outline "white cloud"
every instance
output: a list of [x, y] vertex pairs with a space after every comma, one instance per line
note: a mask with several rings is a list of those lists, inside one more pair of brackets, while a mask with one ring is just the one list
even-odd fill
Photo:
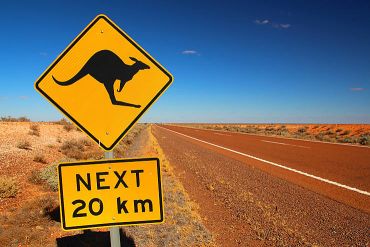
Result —
[[291, 26], [291, 24], [280, 24], [280, 27], [284, 29], [290, 28]]
[[199, 54], [197, 51], [193, 50], [185, 50], [181, 52], [181, 54], [186, 55], [194, 55]]
[[258, 25], [269, 25], [273, 27], [273, 28], [280, 29], [287, 29], [291, 27], [291, 24], [285, 23], [275, 23], [268, 19], [264, 19], [258, 20], [258, 19], [253, 22], [257, 24]]
[[355, 88], [350, 88], [351, 91], [364, 91], [365, 89], [366, 88], [358, 87], [353, 87]]
[[19, 96], [19, 99], [23, 100], [27, 100], [29, 97], [30, 96], [26, 96], [22, 95], [24, 96]]
[[255, 20], [254, 22], [259, 25], [261, 25], [270, 24], [271, 22], [271, 21], [267, 19], [263, 19], [261, 20]]

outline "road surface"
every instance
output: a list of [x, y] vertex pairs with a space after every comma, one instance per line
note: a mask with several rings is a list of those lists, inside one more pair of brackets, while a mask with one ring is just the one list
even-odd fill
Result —
[[191, 196], [200, 206], [200, 211], [211, 230], [216, 233], [218, 242], [223, 246], [247, 245], [310, 245], [315, 244], [324, 245], [347, 245], [356, 244], [363, 246], [369, 245], [370, 214], [370, 148], [322, 143], [228, 132], [206, 130], [166, 125], [155, 125], [153, 129], [153, 133]]

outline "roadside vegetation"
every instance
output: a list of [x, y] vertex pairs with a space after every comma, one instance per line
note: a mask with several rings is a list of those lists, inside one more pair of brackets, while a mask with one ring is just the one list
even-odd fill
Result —
[[36, 136], [40, 136], [40, 128], [38, 124], [31, 124], [30, 127], [29, 134], [32, 135]]
[[370, 125], [360, 125], [363, 127], [356, 127], [356, 125], [347, 125], [323, 124], [319, 125], [305, 124], [300, 125], [298, 124], [176, 124], [176, 125], [214, 130], [235, 132], [271, 136], [277, 136], [301, 139], [322, 141], [326, 142], [343, 143], [363, 145], [370, 145]]
[[19, 188], [18, 190], [17, 182], [15, 180], [15, 179], [4, 176], [0, 176], [0, 199], [7, 198], [11, 198], [16, 196], [18, 192]]
[[15, 117], [7, 116], [5, 117], [0, 117], [0, 122], [30, 122], [30, 119], [26, 117], [17, 117], [19, 118]]
[[[56, 126], [55, 135], [46, 142], [44, 147], [32, 143], [38, 150], [32, 150], [23, 153], [32, 160], [27, 166], [32, 165], [32, 170], [20, 168], [25, 176], [10, 178], [6, 176], [0, 176], [0, 200], [6, 200], [5, 203], [13, 206], [0, 208], [0, 242], [2, 246], [67, 246], [104, 246], [109, 244], [109, 232], [105, 229], [94, 230], [87, 232], [76, 231], [72, 232], [63, 232], [60, 227], [57, 166], [60, 162], [70, 162], [78, 160], [95, 159], [103, 159], [103, 151], [94, 143], [76, 132], [72, 134]], [[173, 174], [168, 162], [153, 139], [142, 139], [150, 134], [150, 126], [146, 124], [137, 124], [118, 145], [114, 152], [116, 158], [155, 156], [159, 156], [162, 162], [162, 182], [164, 191], [165, 223], [159, 224], [126, 227], [122, 228], [124, 241], [130, 240], [137, 246], [214, 246], [212, 234], [205, 228], [197, 211], [198, 206], [191, 202], [183, 187]], [[25, 124], [23, 138], [28, 136], [28, 127], [32, 131], [38, 129]], [[31, 148], [31, 142], [20, 147], [27, 149]], [[28, 163], [22, 162], [14, 164], [22, 167]], [[155, 144], [155, 151], [148, 151], [152, 149]], [[55, 156], [51, 156], [49, 152], [53, 152]], [[27, 192], [23, 190], [27, 187]]]
[[161, 161], [162, 185], [163, 189], [165, 218], [164, 223], [159, 224], [136, 226], [129, 226], [124, 228], [126, 234], [134, 240], [136, 246], [142, 246], [146, 247], [157, 246], [216, 246], [212, 233], [206, 228], [201, 217], [197, 212], [199, 206], [192, 201], [179, 180], [175, 175], [172, 167], [160, 147], [157, 141], [151, 133], [151, 127], [144, 129], [140, 138], [146, 139], [146, 147], [150, 149], [146, 151], [141, 149], [134, 153], [138, 156], [147, 156], [158, 157]]
[[31, 143], [27, 140], [22, 140], [18, 142], [17, 146], [19, 149], [30, 150], [31, 148]]

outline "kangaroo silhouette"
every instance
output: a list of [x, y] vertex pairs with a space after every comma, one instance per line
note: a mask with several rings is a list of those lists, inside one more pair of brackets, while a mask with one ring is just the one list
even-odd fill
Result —
[[59, 81], [53, 75], [52, 77], [57, 84], [63, 86], [67, 86], [72, 84], [76, 82], [88, 74], [98, 81], [104, 85], [109, 95], [111, 101], [113, 105], [127, 106], [131, 107], [140, 108], [140, 105], [133, 104], [116, 100], [114, 93], [114, 83], [117, 79], [120, 80], [120, 84], [119, 88], [116, 92], [121, 92], [125, 84], [129, 81], [141, 70], [150, 69], [149, 66], [133, 57], [129, 58], [136, 63], [129, 65], [125, 64], [115, 53], [109, 50], [102, 50], [95, 53], [86, 63], [80, 70], [77, 74], [76, 74], [70, 79], [66, 81]]

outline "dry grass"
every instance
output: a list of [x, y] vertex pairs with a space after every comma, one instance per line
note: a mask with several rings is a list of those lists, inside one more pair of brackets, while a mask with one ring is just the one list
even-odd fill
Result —
[[45, 164], [47, 163], [45, 155], [41, 154], [36, 154], [33, 160], [33, 161]]
[[31, 148], [31, 143], [29, 141], [25, 140], [20, 140], [22, 141], [18, 142], [17, 146], [19, 149], [30, 150]]
[[125, 157], [124, 156], [124, 155], [129, 146], [133, 143], [135, 139], [141, 132], [143, 130], [149, 126], [146, 124], [142, 124], [138, 123], [140, 124], [136, 124], [128, 133], [117, 145], [114, 150], [114, 157], [119, 158]]
[[55, 246], [55, 238], [50, 237], [51, 230], [54, 230], [60, 228], [58, 223], [52, 220], [54, 214], [57, 208], [57, 195], [53, 196], [48, 196], [34, 200], [25, 202], [10, 215], [0, 215], [0, 240], [1, 246]]
[[[153, 151], [148, 155], [159, 157], [161, 161], [161, 166], [163, 190], [165, 219], [164, 223], [160, 224], [137, 226], [130, 226], [124, 228], [127, 234], [134, 239], [136, 246], [143, 246], [147, 247], [156, 246], [215, 246], [214, 240], [212, 234], [206, 228], [203, 223], [201, 218], [197, 212], [199, 206], [192, 202], [179, 180], [175, 176], [171, 167], [159, 145], [148, 129], [149, 139], [148, 143]], [[136, 155], [142, 156], [141, 153]]]
[[63, 128], [65, 130], [68, 132], [69, 132], [74, 129], [74, 126], [70, 123], [68, 123], [64, 125]]
[[[66, 235], [81, 236], [81, 246], [90, 240], [88, 235], [82, 235], [77, 232], [63, 233], [60, 228], [60, 222], [53, 221], [51, 215], [57, 212], [58, 200], [57, 192], [58, 187], [57, 166], [58, 162], [38, 170], [28, 171], [28, 181], [22, 177], [22, 181], [32, 188], [32, 194], [20, 193], [16, 198], [7, 200], [18, 200], [12, 202], [17, 206], [6, 208], [0, 215], [0, 246], [56, 246], [56, 240]], [[132, 227], [124, 227], [123, 229], [135, 237], [135, 246], [213, 246], [212, 236], [203, 225], [201, 219], [197, 213], [197, 206], [193, 204], [179, 182], [170, 171], [169, 164], [163, 162], [163, 177], [165, 216], [165, 224]], [[86, 138], [65, 140], [80, 133], [67, 133], [59, 126], [55, 126], [59, 134], [51, 135], [50, 139], [55, 146], [59, 146], [59, 154], [56, 149], [53, 156], [49, 155], [50, 148], [47, 149], [47, 160], [59, 160], [63, 154], [68, 157], [101, 159], [103, 152], [93, 142]], [[141, 150], [141, 145], [136, 145], [140, 134], [148, 125], [140, 124], [133, 128], [115, 150], [116, 157], [122, 156], [129, 147], [137, 146]], [[46, 128], [42, 127], [43, 137], [34, 140], [41, 141], [47, 134]], [[54, 142], [60, 134], [64, 138], [59, 138], [61, 145]], [[157, 156], [152, 153], [142, 153], [143, 156]], [[35, 154], [28, 152], [31, 160]], [[24, 132], [27, 136], [28, 123]], [[63, 160], [60, 162], [67, 162], [73, 160]], [[34, 165], [41, 166], [33, 162], [29, 162]], [[106, 243], [109, 245], [109, 236]], [[23, 166], [23, 162], [18, 165]], [[35, 147], [39, 144], [35, 143]]]
[[86, 159], [98, 159], [102, 158], [102, 151], [97, 148], [95, 144], [93, 147], [93, 142], [86, 138], [82, 138], [78, 140], [73, 139], [65, 141], [62, 145], [60, 149], [63, 154], [69, 158], [72, 158], [77, 160]]
[[5, 198], [9, 198], [14, 197], [17, 195], [19, 188], [18, 190], [17, 182], [12, 178], [1, 176], [0, 179], [0, 199]]
[[40, 130], [39, 125], [35, 124], [31, 124], [33, 125], [30, 125], [30, 129], [29, 134], [32, 135], [36, 136], [40, 136]]

